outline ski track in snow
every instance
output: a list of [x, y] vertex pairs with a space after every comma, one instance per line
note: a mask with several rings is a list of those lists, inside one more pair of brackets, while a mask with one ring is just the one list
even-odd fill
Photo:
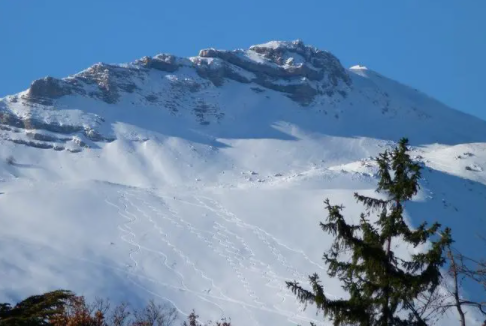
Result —
[[[166, 269], [177, 276], [180, 282], [179, 286], [168, 286], [193, 294], [217, 308], [223, 317], [225, 310], [218, 302], [222, 301], [237, 304], [247, 311], [249, 317], [256, 325], [260, 325], [252, 311], [259, 310], [274, 313], [286, 318], [291, 323], [308, 322], [323, 323], [319, 320], [313, 319], [297, 314], [304, 309], [303, 304], [297, 304], [298, 310], [291, 312], [281, 305], [288, 298], [294, 299], [293, 295], [286, 289], [285, 282], [288, 278], [276, 273], [271, 266], [280, 265], [286, 268], [292, 277], [301, 282], [305, 282], [306, 276], [298, 271], [295, 267], [288, 263], [277, 246], [301, 255], [312, 264], [322, 268], [320, 265], [310, 259], [301, 251], [289, 247], [279, 241], [269, 233], [256, 226], [244, 222], [216, 201], [210, 198], [202, 196], [194, 196], [192, 201], [177, 199], [172, 196], [156, 196], [152, 193], [148, 193], [151, 199], [158, 198], [158, 204], [165, 209], [162, 211], [143, 198], [144, 193], [137, 191], [119, 191], [117, 203], [105, 198], [105, 203], [115, 208], [119, 214], [125, 221], [118, 226], [121, 239], [132, 247], [127, 254], [131, 263], [127, 265], [127, 277], [141, 288], [146, 289], [140, 282], [135, 280], [134, 276], [143, 276], [143, 272], [140, 268], [137, 258], [142, 256], [144, 252], [154, 253], [160, 256]], [[202, 242], [207, 248], [206, 255], [212, 254], [223, 258], [227, 266], [234, 272], [235, 278], [245, 292], [248, 299], [242, 301], [227, 294], [217, 282], [198, 267], [196, 262], [190, 257], [191, 253], [185, 252], [171, 242], [169, 234], [159, 225], [160, 221], [165, 221], [177, 228], [187, 231]], [[213, 221], [213, 231], [201, 230], [182, 218], [178, 212], [167, 203], [168, 198], [184, 205], [198, 206], [203, 209], [214, 214], [219, 220]], [[186, 276], [172, 267], [169, 263], [169, 257], [177, 255], [193, 272], [189, 277], [197, 277], [210, 283], [210, 291], [203, 293], [189, 287], [186, 283]], [[274, 257], [274, 261], [266, 262], [255, 257], [254, 251], [245, 240], [229, 228], [235, 228], [243, 232], [251, 232], [267, 247]], [[276, 299], [270, 305], [261, 300], [246, 276], [248, 272], [258, 273], [260, 278], [264, 280], [265, 286], [277, 291], [275, 295]], [[159, 234], [158, 240], [172, 251], [166, 252], [144, 246], [139, 242], [143, 235], [137, 234], [133, 231], [135, 225], [145, 229], [149, 226]], [[238, 244], [248, 253], [248, 257], [241, 254]], [[169, 298], [157, 295], [165, 300], [175, 305]], [[161, 286], [168, 285], [158, 282]]]

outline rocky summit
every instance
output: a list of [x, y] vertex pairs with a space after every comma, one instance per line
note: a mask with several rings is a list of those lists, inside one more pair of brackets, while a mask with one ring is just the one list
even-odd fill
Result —
[[[60, 80], [49, 77], [34, 81], [25, 97], [28, 100], [41, 103], [67, 95], [74, 94], [97, 97], [110, 104], [117, 103], [122, 93], [137, 93], [143, 96], [148, 96], [140, 86], [147, 76], [151, 69], [169, 73], [173, 73], [185, 69], [194, 70], [201, 78], [211, 81], [214, 86], [222, 86], [226, 80], [233, 80], [242, 83], [254, 83], [266, 88], [281, 92], [303, 105], [309, 105], [316, 95], [326, 94], [331, 96], [338, 92], [345, 97], [345, 88], [351, 84], [351, 80], [337, 58], [328, 52], [317, 49], [311, 46], [306, 46], [302, 41], [286, 42], [274, 42], [252, 46], [247, 50], [226, 51], [213, 49], [204, 49], [199, 52], [199, 56], [190, 58], [181, 58], [168, 54], [160, 54], [153, 57], [145, 57], [130, 64], [121, 66], [102, 64], [96, 64], [85, 71], [71, 77]], [[90, 85], [95, 85], [97, 89], [91, 89]], [[192, 91], [198, 90], [192, 87]]]
[[[430, 110], [437, 102], [425, 109], [424, 102], [407, 103], [406, 107], [401, 107], [385, 88], [368, 78], [376, 73], [357, 67], [348, 70], [344, 68], [336, 57], [330, 53], [297, 41], [275, 41], [231, 51], [212, 49], [202, 49], [197, 57], [183, 58], [168, 54], [159, 54], [152, 57], [145, 57], [128, 64], [109, 64], [99, 63], [77, 74], [61, 79], [46, 77], [33, 82], [28, 90], [0, 101], [0, 127], [7, 132], [5, 138], [17, 143], [41, 148], [79, 152], [84, 148], [95, 147], [97, 142], [110, 142], [117, 138], [110, 125], [106, 123], [104, 116], [107, 110], [99, 111], [99, 106], [129, 106], [158, 107], [175, 116], [189, 114], [201, 125], [220, 124], [226, 117], [237, 113], [223, 103], [228, 87], [241, 87], [256, 94], [255, 98], [266, 99], [273, 97], [287, 98], [303, 109], [311, 111], [321, 111], [332, 116], [343, 118], [354, 110], [350, 108], [343, 111], [342, 107], [355, 105], [376, 107], [382, 114], [390, 116], [415, 115], [423, 119], [431, 116]], [[367, 110], [363, 109], [358, 114], [362, 114]], [[365, 104], [358, 103], [365, 99]]]

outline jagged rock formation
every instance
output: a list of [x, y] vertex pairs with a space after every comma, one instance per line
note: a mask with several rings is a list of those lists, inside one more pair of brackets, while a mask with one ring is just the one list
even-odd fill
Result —
[[71, 90], [66, 83], [61, 80], [56, 79], [52, 77], [46, 77], [41, 79], [35, 80], [31, 85], [28, 92], [29, 97], [33, 99], [42, 98], [55, 99], [67, 95], [71, 94]]
[[[331, 96], [337, 92], [341, 95], [345, 94], [345, 88], [351, 84], [351, 80], [337, 58], [330, 53], [306, 45], [300, 41], [292, 42], [271, 42], [266, 44], [253, 46], [246, 50], [239, 50], [229, 51], [210, 49], [201, 50], [199, 56], [188, 59], [178, 57], [168, 54], [160, 54], [153, 57], [145, 57], [131, 64], [123, 66], [118, 66], [99, 63], [80, 73], [62, 80], [49, 77], [34, 81], [28, 91], [27, 100], [40, 103], [48, 103], [63, 96], [74, 94], [85, 95], [98, 98], [110, 104], [116, 104], [120, 97], [120, 92], [131, 93], [140, 90], [137, 84], [137, 80], [144, 79], [151, 69], [169, 73], [173, 73], [184, 67], [195, 70], [200, 77], [209, 80], [216, 86], [222, 86], [227, 79], [243, 83], [254, 83], [266, 88], [285, 93], [292, 99], [304, 105], [309, 105], [317, 95], [324, 94]], [[89, 86], [98, 86], [93, 90], [88, 90]]]
[[[217, 85], [221, 85], [226, 78], [245, 83], [255, 83], [266, 88], [285, 93], [292, 99], [304, 105], [309, 105], [316, 95], [323, 94], [331, 96], [336, 92], [344, 93], [340, 86], [349, 86], [352, 82], [337, 58], [328, 52], [322, 51], [313, 47], [304, 45], [300, 40], [293, 42], [271, 42], [266, 44], [253, 46], [248, 50], [223, 51], [214, 49], [208, 49], [200, 51], [198, 60], [194, 60], [197, 64], [200, 75], [210, 79]], [[251, 77], [240, 73], [241, 70], [253, 73]], [[203, 60], [199, 58], [209, 58], [214, 60]]]
[[[236, 108], [248, 99], [263, 106], [277, 106], [321, 112], [337, 122], [346, 113], [344, 107], [363, 106], [376, 109], [370, 116], [376, 113], [388, 117], [409, 117], [413, 119], [430, 119], [436, 112], [437, 103], [424, 98], [416, 98], [416, 91], [409, 95], [398, 94], [400, 101], [394, 95], [385, 78], [360, 66], [346, 70], [334, 55], [298, 41], [287, 42], [273, 41], [267, 43], [230, 51], [209, 48], [200, 51], [197, 57], [183, 58], [168, 54], [159, 54], [152, 57], [144, 57], [131, 63], [118, 65], [98, 63], [79, 73], [62, 79], [47, 77], [34, 81], [27, 91], [0, 100], [0, 128], [4, 139], [41, 148], [64, 149], [78, 151], [86, 147], [96, 147], [98, 142], [110, 142], [116, 139], [115, 124], [120, 117], [147, 108], [153, 111], [162, 111], [174, 116], [185, 116], [203, 126], [224, 124], [225, 119], [235, 119]], [[352, 121], [356, 120], [357, 114], [366, 119], [367, 113], [362, 110], [352, 112]], [[397, 132], [403, 127], [401, 122], [394, 127]], [[450, 121], [456, 120], [457, 113], [451, 113]], [[429, 132], [440, 132], [428, 125]], [[129, 106], [128, 112], [119, 108]], [[440, 111], [441, 115], [450, 114], [445, 111]], [[480, 123], [475, 122], [477, 128], [481, 128]]]
[[[32, 116], [31, 110], [56, 108], [64, 97], [77, 96], [99, 100], [110, 105], [119, 104], [122, 98], [131, 95], [134, 100], [141, 101], [147, 105], [163, 107], [173, 114], [179, 114], [182, 108], [191, 107], [194, 118], [202, 125], [220, 122], [225, 116], [218, 103], [208, 100], [204, 95], [204, 91], [210, 87], [220, 88], [229, 81], [250, 85], [252, 90], [259, 93], [269, 90], [277, 91], [303, 106], [311, 105], [317, 96], [345, 97], [351, 83], [351, 79], [336, 57], [329, 53], [304, 44], [301, 40], [291, 42], [274, 42], [253, 46], [246, 50], [227, 51], [212, 49], [201, 50], [197, 57], [183, 58], [168, 54], [161, 54], [151, 57], [146, 57], [124, 65], [117, 65], [98, 63], [79, 73], [62, 79], [47, 77], [33, 81], [28, 90], [19, 96], [14, 96], [0, 106], [0, 124], [3, 129], [37, 131], [24, 139], [5, 137], [15, 142], [41, 148], [51, 148], [59, 150], [72, 136], [81, 138], [74, 143], [86, 148], [88, 142], [108, 142], [115, 139], [113, 135], [105, 135], [97, 129], [102, 123], [80, 125], [61, 120], [47, 121]], [[24, 115], [12, 109], [8, 103], [21, 105], [23, 109], [30, 108]], [[153, 82], [154, 71], [162, 73], [165, 81]], [[52, 133], [58, 136], [43, 135], [41, 131]]]
[[[94, 146], [94, 142], [110, 142], [116, 140], [113, 136], [101, 134], [95, 127], [104, 123], [103, 119], [99, 117], [93, 116], [94, 122], [89, 124], [77, 121], [73, 122], [64, 121], [54, 116], [50, 119], [43, 119], [32, 114], [20, 114], [10, 109], [4, 102], [0, 102], [0, 130], [8, 133], [2, 133], [1, 138], [15, 143], [43, 149], [66, 150], [73, 152], [78, 152], [82, 149]], [[47, 78], [42, 80], [42, 87], [53, 94], [60, 95], [56, 90], [59, 85], [56, 80]], [[37, 102], [35, 108], [43, 109], [47, 106], [44, 101], [43, 104]]]
[[153, 57], [145, 57], [137, 61], [138, 64], [149, 69], [154, 69], [167, 72], [175, 72], [180, 67], [177, 63], [177, 57], [167, 54], [159, 54]]

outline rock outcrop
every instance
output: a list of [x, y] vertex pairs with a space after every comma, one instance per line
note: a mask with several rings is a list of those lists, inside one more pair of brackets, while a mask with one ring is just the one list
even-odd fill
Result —
[[154, 69], [166, 72], [174, 72], [178, 70], [180, 66], [177, 62], [177, 58], [175, 56], [168, 54], [159, 54], [153, 57], [145, 57], [135, 62], [148, 69]]
[[[320, 94], [333, 95], [337, 93], [343, 95], [346, 87], [352, 82], [346, 71], [335, 56], [328, 52], [306, 45], [302, 41], [284, 42], [273, 41], [265, 44], [252, 46], [247, 50], [238, 50], [230, 51], [211, 49], [200, 50], [199, 56], [188, 59], [178, 57], [168, 54], [159, 54], [153, 57], [145, 57], [127, 65], [112, 65], [99, 63], [78, 74], [61, 80], [49, 77], [34, 81], [28, 91], [26, 99], [32, 102], [50, 105], [54, 100], [67, 95], [76, 94], [97, 98], [109, 104], [116, 104], [124, 92], [129, 94], [140, 91], [137, 81], [144, 80], [150, 70], [155, 70], [170, 74], [177, 73], [183, 67], [195, 70], [199, 77], [209, 80], [217, 87], [222, 86], [227, 79], [242, 83], [254, 83], [262, 87], [287, 94], [289, 98], [307, 106]], [[155, 96], [141, 92], [141, 96], [154, 103]]]
[[[200, 50], [199, 57], [214, 60], [193, 60], [198, 65], [208, 67], [200, 75], [213, 81], [215, 85], [219, 86], [225, 78], [245, 82], [253, 82], [261, 86], [274, 90], [287, 93], [290, 98], [304, 105], [309, 105], [317, 94], [333, 94], [337, 92], [340, 85], [347, 86], [351, 84], [350, 78], [338, 59], [330, 53], [305, 45], [300, 41], [293, 42], [271, 42], [266, 44], [253, 46], [248, 50], [238, 50], [230, 51], [211, 49]], [[253, 74], [254, 78], [247, 78], [230, 67], [235, 67]], [[338, 93], [342, 95], [342, 90]]]
[[138, 87], [133, 80], [140, 74], [139, 70], [127, 67], [99, 63], [72, 77], [73, 82], [80, 81], [87, 85], [96, 85], [97, 89], [88, 93], [90, 96], [98, 98], [109, 104], [117, 103], [120, 97], [120, 92], [133, 93]]
[[31, 85], [28, 91], [28, 97], [33, 99], [38, 98], [43, 98], [54, 99], [59, 98], [63, 96], [71, 94], [71, 88], [62, 80], [57, 79], [52, 77], [46, 77], [41, 79], [35, 80]]

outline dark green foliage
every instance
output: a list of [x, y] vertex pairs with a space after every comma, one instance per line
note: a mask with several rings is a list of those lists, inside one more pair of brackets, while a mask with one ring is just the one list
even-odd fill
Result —
[[[361, 214], [359, 225], [348, 224], [341, 213], [344, 207], [332, 205], [327, 199], [325, 203], [328, 214], [327, 223], [320, 223], [322, 230], [335, 238], [333, 245], [323, 258], [328, 268], [328, 276], [340, 278], [343, 288], [349, 295], [349, 299], [332, 300], [327, 297], [317, 274], [313, 274], [309, 278], [312, 289], [307, 291], [296, 282], [287, 282], [287, 285], [302, 303], [314, 303], [319, 310], [333, 321], [334, 325], [385, 326], [391, 325], [402, 326], [408, 325], [423, 326], [428, 324], [422, 315], [416, 300], [420, 296], [434, 293], [441, 280], [440, 268], [444, 263], [444, 248], [452, 242], [449, 229], [439, 232], [440, 225], [436, 223], [430, 226], [423, 222], [416, 230], [411, 230], [405, 222], [403, 216], [403, 205], [415, 195], [419, 188], [420, 166], [412, 161], [408, 154], [408, 139], [402, 139], [393, 151], [386, 151], [376, 158], [379, 168], [379, 181], [377, 191], [385, 195], [385, 199], [378, 199], [355, 194], [355, 199], [366, 207], [366, 213]], [[430, 249], [423, 253], [413, 255], [409, 261], [396, 256], [391, 249], [391, 245], [395, 238], [415, 246], [432, 240]], [[379, 217], [375, 223], [371, 223], [368, 218], [372, 213], [376, 213]], [[349, 253], [345, 258], [343, 253]]]
[[48, 292], [44, 294], [31, 296], [12, 307], [7, 303], [0, 304], [0, 326], [39, 326], [50, 325], [50, 319], [55, 316], [61, 314], [67, 301], [75, 295], [69, 291], [57, 290], [56, 291]]
[[[177, 309], [168, 304], [162, 305], [157, 304], [153, 301], [149, 301], [145, 307], [139, 310], [132, 308], [125, 302], [112, 307], [109, 300], [101, 299], [88, 303], [83, 296], [76, 296], [71, 291], [59, 290], [39, 295], [32, 296], [22, 301], [13, 307], [7, 303], [0, 303], [0, 326], [171, 326], [175, 325], [178, 316]], [[223, 318], [214, 323], [210, 322], [202, 324], [198, 321], [198, 315], [193, 311], [181, 325], [186, 326], [231, 326], [231, 320]]]

